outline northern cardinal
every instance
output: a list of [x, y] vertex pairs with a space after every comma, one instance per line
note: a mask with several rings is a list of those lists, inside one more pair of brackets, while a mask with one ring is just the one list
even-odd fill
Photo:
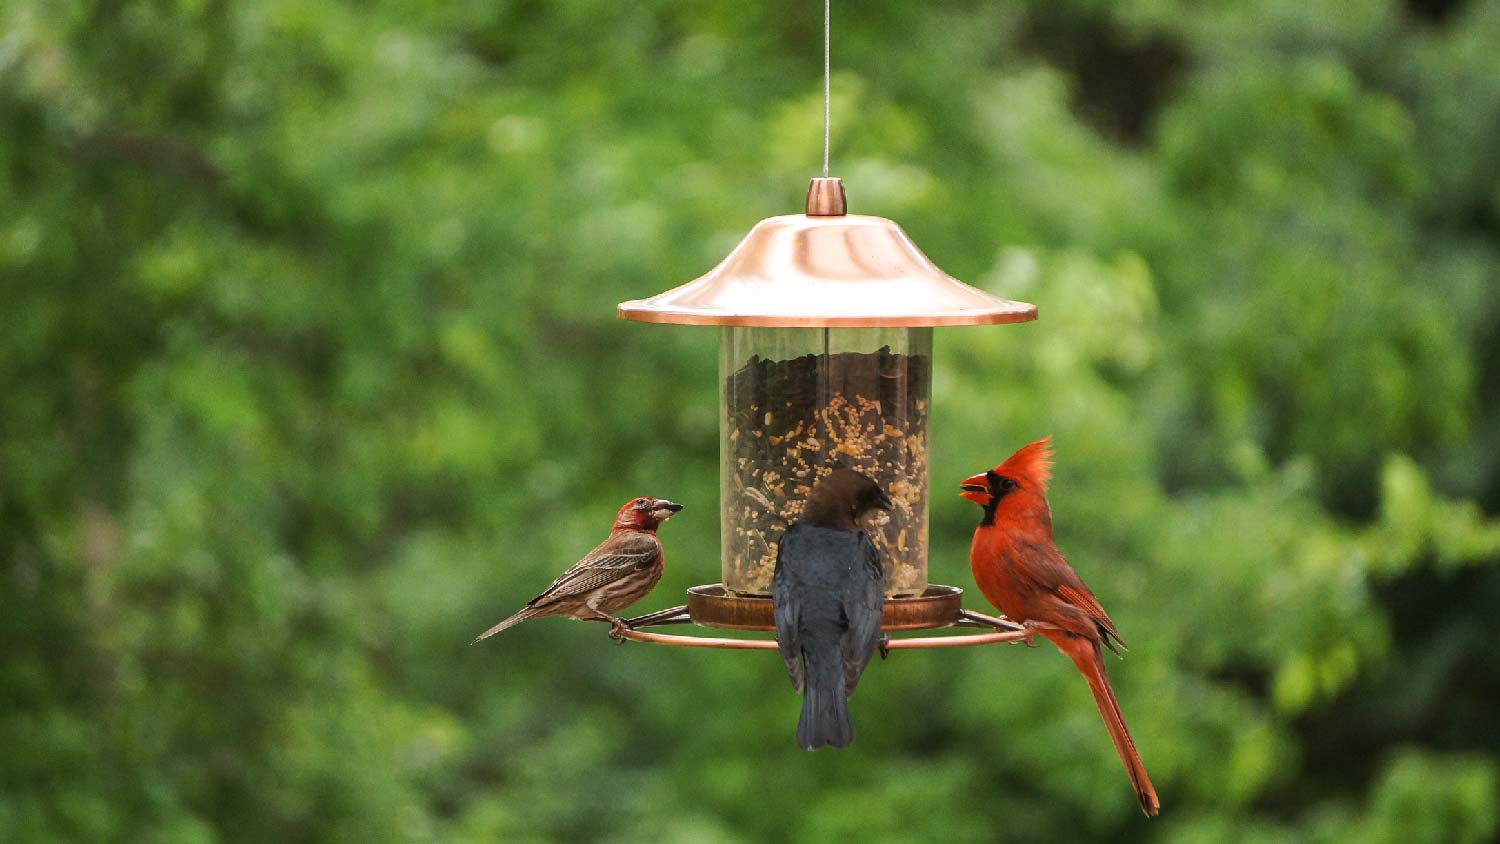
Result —
[[962, 481], [960, 495], [984, 507], [983, 518], [973, 537], [970, 567], [983, 595], [1006, 616], [1042, 634], [1071, 659], [1088, 682], [1107, 729], [1128, 774], [1145, 815], [1155, 816], [1160, 803], [1133, 743], [1106, 674], [1101, 648], [1126, 645], [1105, 610], [1055, 546], [1046, 492], [1052, 453], [1050, 437], [1025, 445], [1000, 465]]
[[772, 589], [777, 644], [794, 688], [804, 696], [796, 737], [798, 745], [809, 752], [823, 746], [847, 747], [854, 735], [846, 703], [881, 639], [880, 626], [884, 600], [883, 569], [880, 556], [868, 535], [860, 528], [860, 519], [873, 508], [889, 510], [893, 503], [877, 483], [861, 473], [839, 468], [816, 483], [798, 520], [780, 538]]
[[682, 509], [682, 505], [663, 499], [641, 497], [628, 502], [620, 508], [609, 536], [518, 612], [476, 637], [471, 644], [477, 643], [529, 618], [545, 616], [565, 616], [577, 619], [605, 621], [618, 628], [626, 625], [615, 614], [644, 597], [659, 581], [663, 571], [662, 546], [656, 534], [657, 527]]

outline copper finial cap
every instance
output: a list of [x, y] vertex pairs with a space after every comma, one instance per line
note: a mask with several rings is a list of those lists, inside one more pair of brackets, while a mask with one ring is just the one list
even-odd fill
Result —
[[845, 191], [840, 178], [821, 177], [811, 179], [806, 200], [806, 217], [829, 217], [846, 216], [847, 208]]

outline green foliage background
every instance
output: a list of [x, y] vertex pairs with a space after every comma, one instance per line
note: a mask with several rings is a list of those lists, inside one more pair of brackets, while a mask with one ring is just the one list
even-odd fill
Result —
[[835, 3], [833, 161], [857, 212], [895, 217], [949, 273], [1041, 307], [1037, 324], [937, 332], [932, 579], [965, 586], [973, 507], [940, 490], [1043, 433], [1056, 435], [1058, 539], [1134, 646], [1112, 675], [1166, 809], [1143, 821], [1083, 684], [1051, 647], [898, 654], [869, 672], [854, 707], [861, 736], [851, 752], [803, 754], [789, 740], [798, 707], [774, 656], [611, 646], [599, 626], [537, 620], [474, 649], [468, 639], [531, 595], [598, 539], [619, 501], [646, 492], [689, 504], [664, 531], [671, 570], [643, 611], [717, 577], [715, 332], [618, 322], [612, 306], [701, 274], [758, 218], [796, 210], [819, 153], [820, 9], [816, 2], [64, 2], [13, 0], [0, 8], [0, 834], [4, 842], [891, 842], [1088, 841], [1472, 843], [1500, 841], [1500, 153], [1500, 4], [1487, 0], [1413, 2], [1098, 0]]

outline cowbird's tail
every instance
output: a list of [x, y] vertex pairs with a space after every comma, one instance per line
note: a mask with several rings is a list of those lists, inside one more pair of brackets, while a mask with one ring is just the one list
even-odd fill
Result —
[[805, 750], [811, 751], [823, 746], [846, 747], [852, 742], [854, 733], [848, 710], [840, 651], [836, 644], [819, 648], [803, 648], [806, 678], [803, 703], [795, 741]]

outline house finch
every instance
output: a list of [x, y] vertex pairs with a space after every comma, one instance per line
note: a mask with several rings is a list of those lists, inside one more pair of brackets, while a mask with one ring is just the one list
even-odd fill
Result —
[[1108, 731], [1136, 791], [1142, 809], [1149, 817], [1158, 813], [1159, 801], [1134, 745], [1105, 672], [1101, 648], [1125, 647], [1115, 626], [1097, 600], [1055, 546], [1046, 489], [1051, 467], [1051, 437], [1028, 444], [994, 469], [963, 480], [960, 495], [985, 508], [971, 546], [971, 568], [977, 584], [987, 599], [1007, 616], [1042, 634], [1068, 656], [1087, 680]]
[[544, 616], [565, 616], [577, 619], [605, 621], [618, 628], [626, 625], [615, 614], [644, 597], [658, 583], [663, 571], [663, 551], [655, 530], [660, 524], [682, 509], [682, 505], [667, 500], [642, 497], [626, 503], [619, 511], [609, 536], [518, 612], [476, 637], [472, 643], [477, 643], [528, 618]]
[[846, 702], [881, 639], [880, 626], [884, 599], [883, 572], [879, 553], [858, 522], [871, 508], [890, 509], [892, 502], [875, 481], [855, 471], [840, 468], [818, 482], [807, 499], [801, 517], [780, 538], [772, 592], [778, 646], [795, 689], [804, 693], [804, 699], [796, 735], [798, 745], [809, 752], [824, 745], [847, 747], [854, 737]]

